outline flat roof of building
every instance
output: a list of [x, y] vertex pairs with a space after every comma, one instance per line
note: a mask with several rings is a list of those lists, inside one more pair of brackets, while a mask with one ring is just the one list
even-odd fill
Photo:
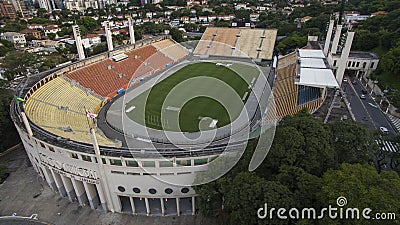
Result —
[[375, 59], [379, 59], [379, 58], [376, 54], [368, 52], [363, 52], [351, 51], [349, 55], [350, 58], [360, 58]]

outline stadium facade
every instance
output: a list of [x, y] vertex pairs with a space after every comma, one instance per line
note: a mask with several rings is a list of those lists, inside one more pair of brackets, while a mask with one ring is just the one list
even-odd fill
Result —
[[[157, 79], [165, 72], [190, 61], [225, 62], [244, 63], [251, 64], [252, 59], [241, 57], [213, 58], [213, 55], [193, 54], [196, 50], [186, 48], [176, 43], [168, 36], [161, 36], [136, 42], [132, 45], [126, 46], [87, 59], [80, 53], [80, 61], [27, 79], [20, 84], [18, 94], [24, 101], [14, 101], [11, 107], [13, 119], [29, 158], [36, 171], [54, 191], [73, 202], [99, 210], [150, 215], [170, 215], [195, 214], [196, 193], [191, 186], [198, 173], [206, 170], [208, 165], [227, 149], [227, 143], [233, 136], [241, 133], [244, 126], [252, 131], [259, 128], [262, 120], [260, 111], [267, 106], [251, 105], [258, 102], [253, 93], [248, 93], [249, 107], [243, 107], [251, 117], [243, 124], [230, 123], [228, 128], [234, 128], [233, 134], [225, 133], [225, 126], [217, 130], [217, 136], [206, 147], [202, 146], [204, 140], [191, 141], [187, 143], [169, 143], [167, 139], [163, 139], [161, 132], [145, 137], [138, 133], [138, 129], [132, 134], [123, 129], [124, 123], [119, 124], [113, 116], [112, 109], [121, 108], [121, 99], [143, 87], [153, 80]], [[257, 79], [253, 84], [262, 96], [267, 80]], [[268, 48], [270, 56], [267, 60], [271, 61], [276, 31], [272, 31]], [[228, 148], [244, 148], [247, 140], [238, 139]], [[95, 121], [89, 117], [94, 114], [99, 114]], [[262, 102], [267, 102], [267, 91]], [[261, 41], [266, 37], [257, 37]], [[79, 36], [79, 29], [74, 32]], [[225, 37], [224, 31], [220, 36]]]

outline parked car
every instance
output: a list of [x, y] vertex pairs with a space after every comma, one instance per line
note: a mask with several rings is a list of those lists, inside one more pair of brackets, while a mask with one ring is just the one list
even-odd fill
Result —
[[385, 127], [381, 127], [379, 128], [382, 133], [387, 134], [389, 133], [389, 130]]
[[362, 99], [366, 99], [366, 97], [363, 93], [360, 97]]
[[354, 79], [352, 82], [353, 85], [356, 85], [357, 83], [356, 79], [355, 81]]

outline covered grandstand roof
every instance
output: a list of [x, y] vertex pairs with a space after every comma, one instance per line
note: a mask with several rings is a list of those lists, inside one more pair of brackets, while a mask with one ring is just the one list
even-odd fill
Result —
[[296, 85], [301, 85], [322, 88], [328, 87], [331, 88], [339, 87], [335, 76], [330, 68], [329, 68], [322, 50], [306, 49], [298, 49], [297, 54], [297, 58], [298, 62], [296, 72], [297, 70], [297, 77], [295, 81]]
[[325, 57], [322, 50], [306, 49], [298, 49], [298, 54], [300, 58], [317, 58], [324, 59]]
[[301, 58], [300, 60], [299, 58], [301, 68], [319, 68], [323, 69], [327, 68], [325, 63], [323, 59], [317, 58]]
[[296, 84], [301, 85], [317, 87], [329, 87], [333, 88], [335, 87], [339, 87], [339, 86], [335, 77], [331, 69], [327, 69], [307, 68], [300, 68], [300, 75], [299, 73], [300, 78], [298, 82], [296, 82]]

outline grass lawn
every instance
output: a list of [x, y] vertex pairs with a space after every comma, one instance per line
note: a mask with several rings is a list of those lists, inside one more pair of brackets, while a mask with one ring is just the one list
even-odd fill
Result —
[[[155, 129], [164, 130], [188, 132], [196, 132], [200, 130], [204, 130], [213, 129], [210, 125], [214, 120], [218, 120], [216, 127], [221, 127], [230, 123], [231, 119], [228, 113], [227, 109], [229, 109], [233, 120], [240, 114], [242, 107], [243, 98], [249, 90], [249, 84], [258, 77], [259, 71], [254, 67], [241, 64], [234, 64], [230, 67], [220, 66], [216, 66], [215, 63], [196, 63], [184, 67], [179, 70], [126, 104], [125, 111], [135, 105], [135, 108], [127, 114], [129, 118], [141, 124]], [[212, 97], [208, 97], [203, 95], [216, 96], [223, 104]], [[168, 94], [175, 94], [171, 96], [166, 99]], [[212, 77], [218, 79], [213, 81]], [[161, 119], [161, 112], [164, 113]], [[186, 85], [180, 82], [185, 82]]]

